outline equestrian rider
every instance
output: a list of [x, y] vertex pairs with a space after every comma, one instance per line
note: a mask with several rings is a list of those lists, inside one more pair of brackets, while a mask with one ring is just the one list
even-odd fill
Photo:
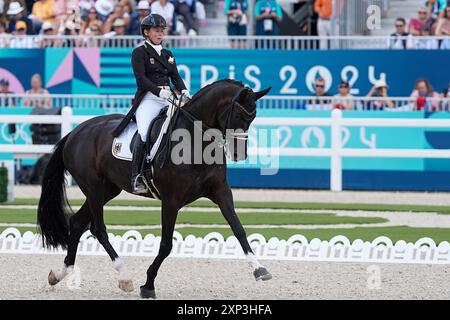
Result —
[[145, 143], [147, 139], [147, 133], [152, 120], [158, 115], [161, 109], [168, 105], [168, 101], [174, 99], [172, 92], [169, 85], [171, 80], [177, 90], [182, 93], [183, 97], [192, 98], [178, 72], [175, 59], [172, 52], [162, 47], [164, 32], [167, 27], [166, 21], [161, 15], [151, 13], [141, 21], [141, 32], [145, 40], [144, 44], [135, 48], [132, 54], [132, 66], [138, 88], [134, 99], [132, 108], [113, 133], [114, 137], [118, 137], [135, 115], [135, 117], [140, 137], [133, 146], [132, 173], [132, 179], [131, 183], [133, 192], [137, 194], [146, 193], [147, 189], [142, 179], [143, 163], [145, 156]]

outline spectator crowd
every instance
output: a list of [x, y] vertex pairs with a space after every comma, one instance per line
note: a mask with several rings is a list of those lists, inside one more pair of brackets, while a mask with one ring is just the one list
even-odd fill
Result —
[[450, 36], [450, 1], [444, 0], [427, 0], [418, 9], [416, 18], [415, 16], [408, 20], [402, 17], [396, 19], [395, 24], [395, 32], [391, 34], [388, 45], [389, 49], [450, 49], [450, 37], [447, 39], [436, 39], [428, 36], [436, 36], [443, 37]]
[[[167, 34], [176, 35], [189, 35], [194, 36], [198, 34], [199, 28], [206, 25], [206, 17], [204, 4], [200, 1], [208, 0], [71, 0], [0, 0], [0, 47], [21, 48], [46, 47], [58, 47], [64, 44], [61, 40], [44, 38], [38, 42], [31, 37], [19, 37], [25, 35], [42, 35], [46, 36], [69, 35], [102, 36], [108, 38], [126, 35], [140, 35], [140, 21], [150, 13], [156, 13], [162, 15], [168, 22]], [[95, 41], [86, 37], [85, 41]]]
[[[403, 105], [404, 101], [397, 101], [391, 100], [388, 93], [389, 89], [387, 82], [383, 79], [377, 80], [365, 97], [370, 99], [359, 99], [351, 94], [352, 89], [351, 84], [347, 81], [341, 81], [338, 85], [336, 94], [330, 94], [331, 88], [327, 89], [329, 86], [324, 78], [318, 77], [313, 85], [314, 95], [313, 99], [306, 100], [297, 105], [297, 109], [315, 109], [334, 108], [344, 110], [353, 110], [357, 109], [370, 110], [393, 110], [399, 106], [399, 102]], [[428, 110], [433, 111], [443, 110], [441, 98], [450, 98], [450, 81], [447, 87], [442, 90], [442, 92], [435, 91], [430, 82], [425, 78], [420, 78], [416, 80], [408, 102], [414, 101], [413, 110]], [[450, 108], [449, 101], [445, 101], [446, 107], [446, 112]], [[358, 105], [355, 104], [355, 101], [363, 102]]]

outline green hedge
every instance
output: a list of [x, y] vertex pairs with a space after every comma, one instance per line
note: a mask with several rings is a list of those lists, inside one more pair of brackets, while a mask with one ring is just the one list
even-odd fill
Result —
[[6, 202], [7, 200], [7, 191], [8, 179], [8, 175], [7, 168], [5, 167], [0, 167], [0, 202]]

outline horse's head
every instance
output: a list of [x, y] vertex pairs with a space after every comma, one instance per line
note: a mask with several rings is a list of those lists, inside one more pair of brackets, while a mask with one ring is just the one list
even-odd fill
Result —
[[235, 161], [245, 160], [247, 157], [247, 148], [248, 130], [252, 122], [256, 116], [256, 101], [266, 95], [271, 89], [271, 87], [261, 91], [255, 92], [251, 89], [247, 87], [242, 87], [235, 94], [228, 105], [219, 112], [217, 119], [219, 127], [226, 139], [232, 160]]

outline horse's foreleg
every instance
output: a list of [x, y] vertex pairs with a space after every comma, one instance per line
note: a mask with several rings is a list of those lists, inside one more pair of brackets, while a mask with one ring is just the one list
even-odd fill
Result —
[[141, 286], [141, 290], [140, 294], [142, 298], [156, 298], [154, 283], [159, 268], [164, 260], [170, 253], [172, 248], [173, 236], [174, 229], [178, 211], [176, 207], [163, 201], [162, 204], [161, 216], [162, 226], [162, 234], [160, 246], [158, 254], [153, 262], [150, 266], [147, 271], [147, 280], [145, 284]]
[[265, 267], [257, 260], [248, 242], [247, 238], [246, 233], [235, 211], [234, 206], [232, 193], [229, 187], [224, 188], [214, 196], [210, 199], [218, 204], [221, 211], [224, 217], [230, 226], [235, 236], [238, 240], [241, 246], [248, 261], [253, 269], [253, 274], [256, 280], [270, 280], [272, 277]]
[[93, 234], [104, 248], [112, 260], [114, 269], [119, 273], [119, 283], [118, 285], [120, 289], [126, 292], [130, 292], [134, 290], [132, 280], [122, 259], [118, 255], [109, 240], [104, 221], [104, 212], [103, 207], [105, 203], [119, 194], [121, 190], [115, 187], [112, 187], [108, 185], [102, 184], [93, 189], [96, 193], [90, 193], [87, 199], [91, 212], [91, 217], [92, 221], [91, 230]]

